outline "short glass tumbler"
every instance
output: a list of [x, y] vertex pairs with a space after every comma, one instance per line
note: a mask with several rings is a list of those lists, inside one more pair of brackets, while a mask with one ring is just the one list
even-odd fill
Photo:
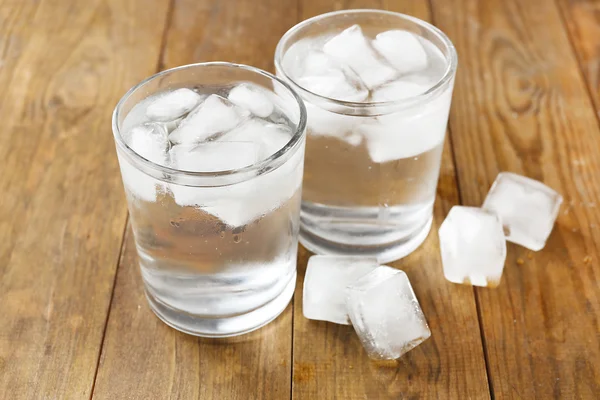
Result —
[[[113, 132], [146, 294], [151, 308], [165, 323], [181, 331], [198, 336], [219, 337], [239, 335], [261, 327], [277, 317], [289, 303], [295, 289], [297, 245], [305, 139], [306, 111], [301, 100], [286, 83], [271, 74], [252, 67], [221, 62], [181, 66], [156, 74], [134, 87], [120, 100], [113, 114]], [[272, 155], [242, 168], [222, 170], [207, 164], [207, 171], [188, 171], [157, 164], [135, 152], [124, 138], [129, 116], [147, 97], [180, 88], [224, 94], [241, 81], [262, 87], [279, 110], [277, 116], [289, 124], [289, 141]], [[221, 160], [237, 156], [225, 153], [208, 159]], [[256, 122], [256, 118], [247, 113], [245, 118]], [[227, 215], [229, 219], [218, 216]]]
[[[288, 82], [305, 102], [308, 116], [306, 152], [301, 217], [300, 242], [311, 251], [321, 254], [362, 255], [376, 256], [380, 262], [388, 262], [408, 255], [424, 241], [431, 227], [434, 203], [457, 63], [457, 56], [451, 41], [438, 29], [426, 22], [406, 15], [378, 10], [347, 10], [320, 15], [302, 22], [291, 29], [282, 37], [276, 49], [275, 60], [277, 75]], [[377, 49], [385, 50], [402, 62], [395, 68], [381, 57]], [[343, 101], [332, 95], [324, 95], [323, 91], [355, 96], [361, 100]], [[422, 88], [413, 95], [406, 95], [415, 88]], [[375, 64], [382, 70], [368, 70]], [[354, 92], [357, 85], [363, 88]]]

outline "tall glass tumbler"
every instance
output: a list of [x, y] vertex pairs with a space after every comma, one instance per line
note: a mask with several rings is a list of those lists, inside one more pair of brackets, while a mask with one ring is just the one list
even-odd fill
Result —
[[300, 242], [310, 250], [319, 254], [374, 255], [382, 262], [395, 260], [412, 252], [424, 241], [431, 227], [434, 202], [457, 62], [456, 52], [448, 37], [429, 23], [406, 15], [378, 10], [346, 10], [321, 15], [302, 22], [289, 30], [281, 39], [276, 49], [275, 60], [277, 75], [291, 84], [304, 100], [308, 112], [307, 140], [301, 218]]
[[[165, 323], [181, 331], [199, 336], [222, 337], [237, 335], [259, 328], [279, 315], [290, 301], [295, 288], [297, 243], [305, 138], [306, 111], [300, 98], [279, 78], [253, 67], [220, 62], [182, 66], [156, 74], [134, 87], [120, 100], [113, 114], [113, 132], [146, 294], [151, 308]], [[187, 124], [185, 134], [194, 136], [211, 129], [218, 133], [202, 143], [189, 147], [189, 153], [175, 154], [176, 145], [169, 144], [166, 161], [157, 162], [152, 153], [134, 149], [130, 136], [133, 128], [174, 129], [168, 125]], [[190, 130], [192, 122], [168, 121], [162, 124], [147, 121], [149, 116], [174, 109], [152, 110], [147, 106], [153, 99], [183, 88], [181, 100], [211, 98], [200, 104], [200, 112], [190, 111], [198, 125]], [[260, 99], [270, 99], [269, 114], [259, 112], [263, 118], [228, 103], [227, 96], [239, 84], [262, 92]], [[289, 134], [273, 154], [262, 158], [255, 156], [266, 145], [272, 145], [272, 138], [281, 139], [282, 132]], [[236, 128], [227, 134], [238, 136], [230, 141], [215, 124]], [[232, 125], [231, 118], [216, 116], [216, 109], [241, 120]], [[242, 160], [249, 155], [254, 161], [244, 166]], [[240, 166], [223, 170], [223, 164]], [[169, 141], [182, 132], [167, 135]], [[155, 144], [150, 140], [141, 147]], [[196, 167], [191, 171], [189, 162]]]

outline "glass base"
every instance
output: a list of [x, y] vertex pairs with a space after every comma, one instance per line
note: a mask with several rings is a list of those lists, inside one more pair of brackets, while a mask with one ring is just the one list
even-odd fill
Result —
[[241, 335], [255, 330], [269, 323], [282, 313], [289, 303], [294, 293], [296, 282], [296, 273], [295, 273], [279, 296], [259, 308], [243, 314], [221, 318], [205, 318], [180, 311], [169, 306], [161, 302], [153, 296], [150, 292], [146, 291], [146, 295], [151, 309], [163, 322], [175, 329], [188, 334], [201, 337], [221, 338]]
[[300, 243], [310, 251], [317, 254], [332, 255], [360, 255], [377, 257], [379, 263], [387, 263], [407, 256], [419, 247], [427, 237], [432, 225], [432, 217], [433, 202], [414, 206], [399, 206], [387, 208], [368, 207], [354, 208], [341, 208], [303, 202], [301, 216]]

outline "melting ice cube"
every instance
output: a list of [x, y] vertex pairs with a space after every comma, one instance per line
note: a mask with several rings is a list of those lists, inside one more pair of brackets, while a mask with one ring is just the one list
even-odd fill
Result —
[[552, 230], [563, 200], [562, 196], [549, 187], [538, 181], [512, 173], [503, 172], [499, 174], [491, 188], [483, 204], [483, 208], [494, 212], [498, 214], [503, 224], [507, 240], [521, 245], [531, 250], [537, 251], [543, 248]]
[[381, 266], [365, 275], [349, 286], [346, 291], [346, 299], [347, 311], [353, 326], [369, 356], [374, 359], [397, 359], [430, 337], [431, 333], [417, 299], [406, 274], [402, 271], [385, 266]]
[[259, 148], [259, 159], [265, 159], [281, 149], [291, 140], [293, 133], [290, 127], [286, 125], [273, 123], [259, 119], [249, 119], [222, 137], [221, 140], [234, 141], [250, 141], [255, 143]]
[[270, 93], [257, 85], [249, 83], [242, 83], [233, 88], [228, 95], [228, 99], [233, 103], [244, 109], [248, 110], [253, 114], [264, 119], [273, 113], [274, 107], [273, 103], [269, 98]]
[[202, 96], [190, 89], [184, 88], [177, 89], [158, 96], [147, 106], [146, 113], [151, 120], [165, 122], [173, 121], [185, 115], [197, 106], [202, 99]]
[[446, 279], [452, 282], [480, 286], [494, 287], [498, 285], [501, 279], [506, 256], [506, 243], [500, 218], [495, 213], [474, 207], [454, 206], [451, 210], [439, 229], [439, 235], [443, 269]]
[[[125, 133], [124, 138], [129, 147], [135, 152], [146, 159], [160, 165], [166, 165], [168, 158], [168, 151], [170, 147], [170, 143], [167, 139], [167, 133], [162, 125], [155, 123], [145, 123], [141, 125], [133, 127], [130, 131]], [[128, 158], [124, 156], [119, 156], [119, 162], [123, 181], [125, 186], [134, 197], [151, 202], [156, 200], [157, 189], [163, 191], [166, 184], [146, 174], [139, 168], [130, 162]]]
[[397, 74], [397, 71], [380, 58], [371, 46], [368, 40], [364, 35], [359, 25], [353, 25], [334, 37], [328, 40], [323, 47], [323, 52], [335, 58], [341, 62], [349, 66], [361, 79], [367, 87], [371, 89], [386, 82], [393, 80]]
[[398, 80], [383, 85], [375, 89], [371, 93], [371, 101], [378, 102], [401, 100], [416, 96], [425, 92], [428, 90], [428, 86], [422, 85], [414, 82]]
[[399, 30], [393, 30], [384, 32], [378, 34], [373, 42], [373, 47], [397, 70], [403, 74], [419, 71], [427, 68], [428, 62], [427, 54], [419, 39], [413, 34], [407, 31]]
[[356, 256], [322, 256], [316, 255], [309, 258], [303, 289], [303, 314], [308, 319], [328, 321], [340, 324], [349, 324], [345, 301], [345, 288], [362, 276], [375, 269], [378, 265], [377, 258]]
[[196, 144], [219, 135], [225, 133], [234, 128], [241, 123], [242, 117], [238, 112], [235, 105], [228, 100], [220, 96], [213, 94], [208, 97], [203, 103], [186, 117], [181, 123], [169, 136], [170, 141], [177, 144]]

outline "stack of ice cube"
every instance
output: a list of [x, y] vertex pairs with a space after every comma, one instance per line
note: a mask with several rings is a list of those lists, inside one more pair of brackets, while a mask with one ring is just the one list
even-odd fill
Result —
[[451, 282], [488, 287], [496, 287], [500, 282], [506, 258], [506, 240], [519, 244], [531, 250], [537, 251], [543, 248], [556, 220], [563, 197], [552, 189], [538, 181], [512, 173], [499, 173], [481, 208], [457, 206], [453, 207], [439, 229], [440, 244], [444, 275]]
[[[337, 34], [323, 41], [323, 37], [305, 39], [296, 43], [288, 51], [285, 68], [292, 72], [292, 77], [305, 88], [317, 94], [338, 100], [357, 102], [366, 101], [371, 96], [377, 96], [381, 92], [387, 92], [392, 97], [387, 100], [397, 100], [426, 91], [440, 76], [426, 77], [431, 59], [437, 56], [443, 60], [442, 56], [434, 45], [406, 30], [393, 30], [380, 33], [372, 40], [365, 35], [359, 25], [353, 25]], [[403, 86], [397, 83], [413, 83], [415, 88], [421, 88], [420, 92], [406, 93]], [[397, 88], [393, 94], [390, 90], [391, 86]], [[411, 74], [417, 75], [420, 79], [415, 79]]]
[[340, 324], [352, 324], [369, 356], [374, 359], [397, 359], [429, 337], [431, 333], [405, 272], [386, 266], [379, 266], [376, 258], [356, 256], [312, 256], [308, 263], [303, 291], [303, 312], [305, 317], [309, 319], [328, 321]]
[[[291, 124], [276, 107], [274, 94], [259, 85], [248, 82], [241, 82], [230, 90], [225, 98], [218, 94], [205, 94], [189, 88], [179, 88], [148, 97], [136, 105], [127, 116], [122, 127], [124, 140], [133, 151], [153, 163], [183, 171], [198, 172], [228, 171], [247, 167], [271, 156], [285, 146], [293, 136]], [[287, 200], [297, 189], [296, 185], [279, 184], [283, 175], [288, 174], [301, 160], [294, 161], [253, 180], [252, 184], [241, 184], [228, 187], [206, 189], [165, 182], [142, 173], [125, 159], [120, 161], [125, 185], [133, 196], [148, 201], [155, 201], [158, 189], [172, 194], [176, 203], [182, 206], [194, 206], [218, 217], [231, 226], [243, 225]], [[249, 192], [265, 194], [258, 202], [249, 200], [242, 205], [233, 205], [226, 199], [247, 196]], [[286, 181], [295, 182], [299, 181], [290, 177]]]
[[[297, 85], [313, 93], [332, 99], [350, 102], [385, 102], [403, 100], [425, 93], [441, 79], [446, 69], [447, 59], [433, 43], [406, 30], [392, 30], [379, 33], [373, 38], [367, 37], [359, 25], [352, 25], [338, 34], [307, 38], [297, 42], [288, 49], [283, 61], [283, 68]], [[371, 158], [376, 164], [415, 156], [433, 148], [443, 141], [451, 97], [451, 90], [447, 90], [434, 99], [430, 100], [407, 112], [400, 112], [369, 118], [363, 118], [336, 112], [321, 103], [311, 100], [306, 102], [309, 133], [313, 135], [334, 137], [354, 146], [365, 143]]]

